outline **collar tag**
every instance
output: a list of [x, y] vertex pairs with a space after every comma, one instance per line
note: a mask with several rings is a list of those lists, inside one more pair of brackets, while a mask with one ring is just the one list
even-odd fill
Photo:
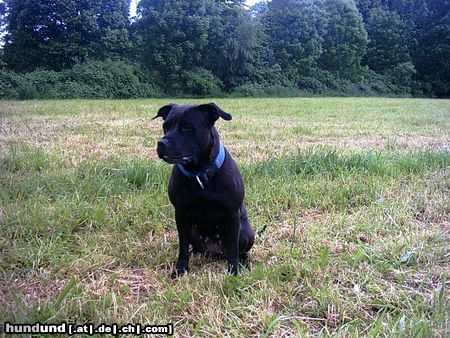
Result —
[[198, 175], [195, 175], [195, 177], [197, 181], [202, 189], [203, 190], [204, 190], [204, 186], [201, 180]]

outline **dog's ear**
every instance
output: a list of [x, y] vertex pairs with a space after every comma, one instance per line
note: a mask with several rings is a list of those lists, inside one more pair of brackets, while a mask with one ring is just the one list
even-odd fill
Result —
[[232, 116], [228, 113], [225, 112], [214, 103], [210, 103], [206, 104], [198, 105], [197, 109], [207, 112], [210, 120], [212, 124], [220, 117], [228, 121], [232, 119]]
[[169, 104], [164, 106], [159, 109], [156, 116], [155, 116], [151, 119], [155, 119], [159, 117], [162, 117], [164, 121], [166, 119], [169, 113], [174, 106], [176, 106], [176, 104], [171, 103]]

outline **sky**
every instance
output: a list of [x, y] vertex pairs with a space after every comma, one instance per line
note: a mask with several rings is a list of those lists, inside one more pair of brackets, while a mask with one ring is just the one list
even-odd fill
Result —
[[[140, 0], [131, 0], [130, 15], [132, 17], [136, 15], [136, 10], [137, 2]], [[259, 0], [246, 0], [246, 4], [250, 6], [256, 3]]]
[[130, 13], [130, 15], [131, 17], [136, 16], [136, 11], [137, 1], [139, 0], [131, 0]]

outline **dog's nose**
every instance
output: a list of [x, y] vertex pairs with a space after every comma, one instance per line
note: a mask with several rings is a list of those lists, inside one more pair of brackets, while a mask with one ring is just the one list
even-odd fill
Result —
[[157, 148], [163, 149], [167, 147], [168, 143], [168, 141], [164, 139], [160, 139], [162, 140], [159, 140], [157, 146], [159, 147]]

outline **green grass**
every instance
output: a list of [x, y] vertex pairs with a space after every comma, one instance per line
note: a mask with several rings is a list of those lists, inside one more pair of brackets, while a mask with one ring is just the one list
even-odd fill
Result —
[[449, 139], [450, 104], [448, 100], [336, 98], [297, 99], [223, 99], [215, 101], [233, 116], [233, 122], [217, 122], [223, 141], [238, 162], [246, 184], [246, 201], [251, 222], [258, 234], [251, 253], [252, 267], [237, 277], [226, 275], [226, 262], [193, 256], [189, 275], [174, 281], [169, 278], [177, 252], [177, 237], [173, 209], [166, 194], [170, 167], [157, 159], [154, 150], [162, 122], [150, 119], [165, 100], [105, 101], [52, 101], [0, 102], [0, 317], [3, 321], [24, 322], [86, 322], [162, 324], [173, 322], [176, 336], [384, 336], [427, 337], [448, 335], [448, 302], [449, 168], [450, 164]]

